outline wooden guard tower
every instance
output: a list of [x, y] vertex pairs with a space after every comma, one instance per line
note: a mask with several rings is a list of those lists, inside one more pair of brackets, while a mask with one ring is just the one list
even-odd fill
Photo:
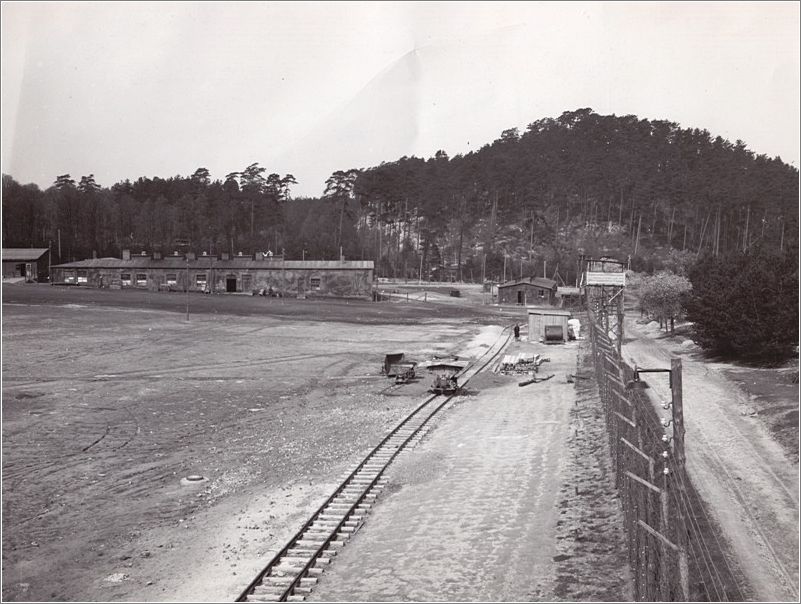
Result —
[[617, 260], [604, 257], [596, 259], [580, 255], [580, 261], [582, 265], [581, 284], [587, 306], [593, 310], [601, 320], [608, 336], [615, 341], [620, 355], [624, 333], [623, 326], [623, 291], [625, 287], [625, 274], [626, 264]]

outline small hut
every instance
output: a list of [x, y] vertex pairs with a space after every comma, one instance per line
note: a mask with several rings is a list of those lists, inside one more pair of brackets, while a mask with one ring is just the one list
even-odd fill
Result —
[[571, 316], [570, 311], [552, 308], [533, 308], [528, 310], [528, 325], [529, 341], [544, 341], [549, 342], [566, 341], [568, 336], [568, 320]]

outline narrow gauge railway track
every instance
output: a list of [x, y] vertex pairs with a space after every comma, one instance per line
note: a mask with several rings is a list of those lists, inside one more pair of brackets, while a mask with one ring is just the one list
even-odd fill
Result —
[[[434, 395], [429, 397], [389, 433], [348, 476], [328, 499], [311, 517], [237, 598], [236, 602], [263, 602], [302, 601], [312, 590], [322, 572], [346, 541], [363, 523], [385, 482], [383, 474], [400, 452], [410, 444], [418, 442], [430, 427], [430, 421], [457, 393], [449, 395]], [[457, 375], [461, 386], [493, 362], [504, 349], [511, 338], [511, 329], [507, 326], [495, 343], [477, 359]]]

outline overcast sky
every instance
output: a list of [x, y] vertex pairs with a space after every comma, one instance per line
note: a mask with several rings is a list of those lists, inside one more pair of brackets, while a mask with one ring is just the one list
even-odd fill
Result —
[[799, 2], [710, 3], [297, 3], [2, 3], [2, 170], [21, 182], [49, 186], [59, 174], [69, 173], [76, 179], [91, 172], [103, 187], [130, 177], [188, 175], [205, 166], [217, 179], [257, 161], [270, 172], [296, 175], [295, 195], [321, 195], [325, 180], [334, 170], [370, 166], [406, 155], [430, 156], [440, 148], [452, 155], [476, 149], [498, 137], [502, 130], [585, 106], [602, 113], [672, 120], [684, 127], [699, 127], [734, 141], [741, 138], [753, 150], [799, 165], [799, 26]]

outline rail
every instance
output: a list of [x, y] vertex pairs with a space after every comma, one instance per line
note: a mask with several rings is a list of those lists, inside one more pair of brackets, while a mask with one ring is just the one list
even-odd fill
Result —
[[[237, 598], [237, 602], [247, 601], [281, 560], [288, 557], [290, 553], [315, 524], [365, 469], [368, 463], [378, 456], [382, 450], [389, 447], [390, 442], [434, 401], [441, 398], [441, 402], [394, 449], [389, 456], [385, 456], [383, 464], [373, 475], [372, 479], [342, 515], [341, 519], [331, 531], [327, 538], [314, 549], [308, 550], [308, 559], [304, 565], [299, 567], [294, 577], [278, 594], [266, 594], [259, 598], [260, 601], [286, 601], [299, 587], [302, 580], [306, 578], [312, 567], [332, 545], [347, 523], [378, 483], [384, 472], [398, 455], [421, 430], [458, 392], [448, 395], [436, 394], [428, 397], [381, 440], [343, 481], [334, 492], [314, 513], [302, 527], [256, 576]], [[511, 327], [505, 327], [495, 344], [489, 348], [476, 360], [457, 374], [458, 378], [463, 379], [462, 386], [494, 360], [506, 346], [511, 338]], [[503, 334], [508, 331], [504, 340]], [[501, 346], [495, 346], [502, 341]]]

